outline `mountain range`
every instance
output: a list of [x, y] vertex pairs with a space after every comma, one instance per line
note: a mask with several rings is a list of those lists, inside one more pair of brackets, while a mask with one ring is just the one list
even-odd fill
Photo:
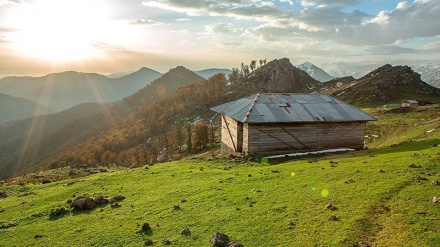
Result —
[[331, 80], [335, 78], [327, 73], [327, 72], [315, 65], [309, 62], [305, 62], [305, 63], [298, 65], [296, 65], [296, 67], [308, 73], [310, 76], [318, 81], [322, 82], [326, 82]]
[[95, 73], [83, 73], [71, 71], [50, 74], [42, 77], [8, 77], [0, 79], [0, 92], [16, 97], [23, 98], [35, 101], [47, 106], [55, 111], [61, 111], [82, 103], [93, 102], [111, 102], [119, 100], [132, 94], [149, 84], [152, 81], [160, 77], [162, 73], [146, 68], [142, 68], [134, 73], [117, 78], [111, 78]]
[[356, 106], [373, 107], [388, 103], [398, 103], [403, 99], [409, 98], [425, 102], [440, 103], [440, 90], [425, 83], [420, 79], [420, 75], [406, 66], [398, 66], [386, 65], [376, 69], [357, 80], [352, 77], [339, 78], [323, 83], [311, 77], [304, 71], [292, 65], [288, 58], [272, 60], [243, 77], [240, 81], [229, 85], [223, 73], [214, 75], [206, 79], [181, 66], [172, 69], [133, 94], [113, 103], [94, 103], [82, 104], [70, 109], [54, 114], [29, 118], [0, 124], [0, 178], [7, 178], [40, 169], [54, 168], [71, 164], [83, 164], [105, 162], [114, 162], [130, 166], [148, 158], [153, 163], [159, 157], [163, 158], [172, 143], [173, 136], [184, 128], [185, 124], [198, 122], [202, 119], [213, 120], [214, 113], [208, 109], [216, 105], [260, 92], [301, 93], [313, 93], [320, 92], [332, 95]]
[[[319, 66], [333, 77], [340, 77], [351, 76], [358, 79], [370, 72], [381, 66], [385, 65], [385, 63], [371, 62], [361, 62], [357, 63], [349, 62], [336, 62], [334, 63], [325, 63]], [[440, 80], [440, 59], [435, 59], [433, 60], [405, 60], [389, 61], [388, 64], [395, 66], [408, 66], [421, 75], [421, 80], [435, 86], [439, 87], [438, 81]]]
[[321, 91], [323, 93], [329, 94], [351, 104], [364, 107], [380, 106], [389, 103], [399, 103], [405, 99], [414, 99], [422, 103], [440, 103], [440, 89], [432, 86], [422, 81], [420, 75], [407, 66], [394, 66], [388, 64], [376, 69], [357, 80], [352, 77], [347, 77], [340, 79], [335, 79], [329, 82], [325, 83]]
[[175, 92], [176, 88], [180, 87], [191, 82], [202, 80], [202, 78], [184, 67], [180, 66], [169, 71], [136, 93], [115, 103], [85, 103], [54, 114], [33, 117], [28, 119], [0, 124], [0, 178], [22, 174], [37, 169], [54, 156], [78, 145], [83, 145], [87, 140], [96, 138], [100, 132], [107, 130], [116, 124], [121, 124], [120, 128], [125, 128], [123, 124], [124, 120], [131, 119], [129, 115], [135, 112], [141, 106]]

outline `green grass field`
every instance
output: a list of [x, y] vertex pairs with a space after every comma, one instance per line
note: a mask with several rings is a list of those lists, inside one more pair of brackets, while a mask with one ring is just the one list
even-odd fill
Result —
[[[414, 122], [426, 122], [440, 115], [437, 107], [404, 113], [379, 115], [381, 120], [370, 126], [369, 135], [376, 133], [385, 133], [369, 143], [374, 149], [327, 156], [318, 156], [284, 162], [272, 160], [268, 163], [252, 162], [235, 162], [222, 157], [196, 156], [185, 160], [159, 164], [153, 166], [96, 174], [84, 177], [45, 184], [1, 186], [0, 190], [7, 193], [9, 197], [0, 200], [0, 246], [143, 246], [146, 239], [152, 239], [155, 246], [161, 246], [163, 238], [170, 240], [173, 246], [211, 246], [208, 239], [218, 230], [246, 246], [358, 246], [360, 241], [373, 246], [440, 246], [440, 203], [433, 203], [433, 197], [440, 197], [440, 186], [433, 185], [432, 181], [440, 181], [440, 147], [431, 144], [440, 144], [440, 131], [438, 122], [414, 126]], [[119, 203], [121, 207], [113, 208], [109, 205], [102, 205], [90, 211], [73, 211], [69, 214], [51, 217], [49, 212], [58, 207], [68, 207], [66, 201], [82, 195], [111, 197], [119, 194], [124, 195], [125, 199]], [[396, 126], [407, 126], [405, 137], [401, 135], [397, 140]], [[143, 223], [150, 223], [152, 232], [139, 232]], [[192, 233], [188, 236], [179, 235], [183, 228], [189, 228]], [[333, 210], [325, 208], [330, 202], [337, 209]], [[329, 220], [329, 216], [336, 216], [336, 220]], [[179, 205], [181, 209], [175, 210], [174, 205]]]

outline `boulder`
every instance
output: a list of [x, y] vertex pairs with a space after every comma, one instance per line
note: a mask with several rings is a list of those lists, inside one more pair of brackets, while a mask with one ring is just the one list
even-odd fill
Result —
[[329, 203], [329, 204], [326, 205], [326, 208], [330, 210], [333, 210], [331, 211], [338, 209], [336, 207]]
[[230, 242], [227, 246], [228, 247], [244, 247], [244, 245], [240, 243], [234, 241]]
[[99, 197], [96, 197], [94, 201], [95, 201], [96, 204], [108, 204], [109, 202], [110, 201], [102, 196], [97, 196]]
[[180, 235], [184, 235], [187, 236], [191, 234], [191, 232], [189, 228], [187, 228], [183, 229], [180, 233]]
[[92, 198], [91, 198], [85, 197], [87, 198], [81, 198], [74, 201], [69, 205], [75, 209], [80, 210], [89, 210], [95, 208], [97, 204], [96, 203]]
[[145, 240], [144, 244], [145, 246], [149, 246], [153, 245], [153, 241], [150, 239], [146, 239], [148, 240]]
[[213, 247], [227, 247], [227, 245], [229, 242], [229, 237], [225, 234], [220, 232], [216, 232], [210, 239], [210, 243], [211, 243]]
[[339, 219], [334, 215], [331, 216], [327, 219], [330, 221], [336, 221]]
[[0, 191], [0, 198], [6, 198], [7, 197], [7, 193], [5, 192]]
[[149, 223], [144, 223], [142, 226], [142, 231], [151, 231], [151, 225], [150, 227]]
[[113, 197], [113, 200], [116, 201], [121, 201], [125, 199], [126, 197], [122, 195], [117, 195]]

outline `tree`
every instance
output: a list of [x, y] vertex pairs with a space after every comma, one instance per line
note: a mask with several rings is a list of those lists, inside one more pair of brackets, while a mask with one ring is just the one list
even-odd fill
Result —
[[183, 143], [183, 132], [181, 127], [180, 126], [176, 126], [173, 131], [173, 134], [174, 142], [178, 147], [179, 152], [181, 152]]
[[187, 138], [187, 143], [186, 141], [187, 146], [187, 150], [190, 154], [192, 151], [192, 127], [191, 123], [186, 123], [184, 127]]
[[239, 69], [237, 68], [232, 68], [232, 72], [229, 75], [228, 81], [232, 84], [236, 84], [238, 82], [239, 78]]
[[251, 71], [255, 71], [254, 70], [256, 67], [257, 61], [256, 60], [252, 60], [249, 66]]
[[208, 129], [208, 125], [207, 121], [203, 120], [203, 121], [198, 122], [194, 125], [194, 129], [193, 148], [200, 150], [206, 148], [208, 143], [209, 138]]
[[250, 72], [248, 64], [247, 66], [246, 64], [243, 68], [243, 72], [244, 76], [247, 76]]
[[211, 147], [214, 147], [215, 145], [215, 140], [216, 142], [215, 137], [216, 129], [217, 129], [215, 125], [214, 124], [210, 124], [208, 127], [209, 143]]
[[263, 64], [263, 60], [261, 59], [260, 58], [259, 63], [259, 64], [261, 68]]

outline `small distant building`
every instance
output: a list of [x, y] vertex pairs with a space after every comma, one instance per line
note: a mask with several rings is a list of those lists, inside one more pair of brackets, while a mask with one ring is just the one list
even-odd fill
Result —
[[402, 103], [401, 107], [415, 107], [419, 106], [419, 102], [415, 100], [403, 100]]
[[221, 150], [223, 154], [234, 153], [242, 153], [249, 156], [284, 154], [295, 152], [302, 152], [338, 148], [350, 148], [359, 149], [364, 147], [364, 134], [367, 121], [376, 121], [375, 117], [369, 115], [354, 107], [327, 95], [317, 94], [277, 94], [266, 93], [254, 95], [211, 108], [214, 112], [218, 112], [221, 116], [222, 127], [221, 132]]

